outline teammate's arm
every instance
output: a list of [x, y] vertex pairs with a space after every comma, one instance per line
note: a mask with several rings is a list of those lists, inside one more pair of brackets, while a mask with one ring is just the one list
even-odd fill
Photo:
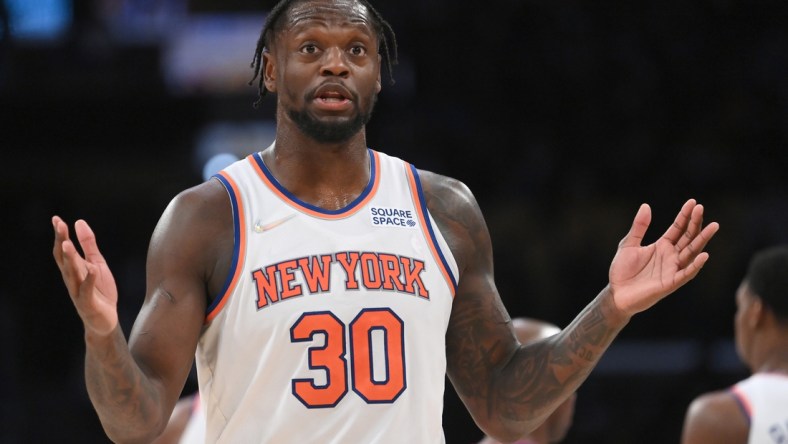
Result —
[[742, 410], [730, 392], [724, 391], [719, 391], [703, 395], [693, 400], [686, 413], [682, 433], [681, 444], [705, 444], [709, 443], [722, 444], [746, 444], [748, 439], [749, 426]]
[[614, 338], [636, 312], [644, 310], [695, 276], [707, 258], [707, 253], [700, 253], [717, 229], [716, 223], [702, 229], [702, 208], [692, 201], [686, 203], [672, 225], [658, 243], [641, 248], [640, 242], [650, 221], [650, 209], [644, 205], [638, 211], [630, 231], [620, 244], [610, 271], [610, 284], [558, 335], [527, 346], [520, 346], [513, 333], [510, 317], [502, 303], [494, 282], [491, 243], [489, 233], [478, 205], [469, 189], [458, 181], [431, 173], [421, 172], [429, 209], [445, 237], [458, 263], [460, 277], [447, 333], [447, 373], [459, 395], [482, 430], [501, 441], [511, 441], [534, 429], [583, 382]]
[[83, 220], [74, 225], [85, 258], [81, 257], [69, 237], [67, 225], [58, 217], [53, 218], [56, 236], [53, 253], [74, 304], [84, 324], [86, 348], [85, 375], [88, 392], [107, 435], [115, 442], [149, 442], [164, 429], [188, 375], [205, 313], [209, 291], [217, 287], [223, 264], [218, 244], [226, 241], [229, 223], [229, 241], [232, 246], [232, 224], [229, 200], [221, 185], [211, 181], [180, 194], [168, 206], [155, 229], [148, 252], [146, 296], [127, 343], [118, 321], [117, 308], [117, 292], [112, 275], [98, 249], [93, 233]]

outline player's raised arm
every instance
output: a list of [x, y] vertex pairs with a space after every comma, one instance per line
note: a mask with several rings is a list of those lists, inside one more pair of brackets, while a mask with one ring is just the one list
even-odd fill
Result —
[[720, 227], [715, 221], [703, 227], [703, 206], [691, 199], [685, 202], [673, 223], [657, 241], [647, 246], [641, 244], [651, 219], [651, 208], [646, 204], [642, 204], [636, 215], [629, 233], [621, 241], [616, 255], [610, 267], [609, 282], [616, 306], [629, 316], [647, 309], [694, 278], [708, 259], [709, 255], [703, 250]]
[[512, 330], [510, 317], [502, 303], [494, 282], [491, 240], [478, 205], [467, 187], [456, 181], [437, 175], [424, 173], [425, 192], [430, 210], [451, 248], [460, 269], [460, 276], [447, 335], [447, 372], [459, 395], [482, 430], [501, 441], [511, 441], [534, 429], [584, 381], [615, 337], [634, 314], [647, 308], [694, 277], [709, 256], [701, 251], [718, 229], [716, 222], [702, 228], [703, 208], [691, 200], [685, 204], [671, 227], [655, 244], [639, 246], [650, 220], [650, 209], [646, 206], [640, 207], [630, 231], [622, 241], [610, 269], [610, 283], [559, 335], [523, 347], [518, 343]]
[[222, 264], [217, 258], [215, 244], [227, 239], [223, 217], [230, 217], [229, 202], [221, 185], [210, 182], [180, 194], [169, 206], [161, 218], [152, 238], [148, 256], [146, 297], [127, 343], [118, 320], [116, 287], [109, 269], [98, 249], [92, 230], [84, 221], [78, 221], [74, 226], [85, 257], [80, 256], [69, 237], [67, 224], [57, 216], [52, 219], [55, 233], [54, 256], [72, 300], [85, 327], [85, 376], [88, 392], [106, 433], [114, 442], [149, 442], [163, 430], [182, 389], [191, 366], [207, 303], [207, 288], [217, 288]]
[[117, 290], [114, 279], [98, 247], [94, 233], [88, 224], [83, 220], [76, 221], [74, 228], [79, 243], [85, 255], [83, 259], [70, 237], [68, 225], [58, 216], [54, 216], [52, 220], [55, 236], [53, 254], [72, 301], [85, 326], [86, 334], [104, 337], [111, 335], [118, 325], [117, 302]]

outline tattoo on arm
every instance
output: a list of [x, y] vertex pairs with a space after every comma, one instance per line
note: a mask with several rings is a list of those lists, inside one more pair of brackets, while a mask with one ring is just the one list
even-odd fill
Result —
[[[623, 326], [611, 321], [607, 315], [605, 304], [609, 301], [603, 298], [597, 298], [561, 333], [545, 341], [521, 348], [510, 363], [511, 373], [496, 388], [495, 398], [500, 400], [499, 410], [511, 420], [521, 420], [525, 408], [538, 412], [555, 406], [556, 400], [565, 398], [575, 391], [590, 373], [614, 338]], [[510, 408], [500, 408], [504, 405]]]
[[[599, 347], [606, 347], [606, 343], [609, 344], [615, 333], [607, 324], [601, 309], [598, 305], [591, 305], [586, 312], [586, 316], [581, 318], [579, 327], [570, 331], [569, 342], [567, 349], [586, 362], [595, 363], [601, 355], [604, 349]], [[567, 357], [567, 361], [571, 363], [571, 358]]]
[[471, 192], [461, 182], [426, 172], [422, 177], [428, 206], [451, 250], [460, 268], [459, 288], [453, 303], [446, 348], [449, 375], [456, 389], [466, 402], [476, 407], [476, 415], [485, 411], [489, 419], [500, 418], [519, 423], [537, 420], [573, 393], [588, 376], [614, 338], [624, 325], [617, 316], [607, 289], [590, 303], [572, 323], [555, 336], [526, 346], [518, 346], [510, 325], [511, 320], [497, 292], [494, 281], [492, 242], [481, 211]]
[[141, 372], [129, 354], [122, 332], [118, 331], [111, 340], [115, 342], [110, 347], [99, 349], [89, 346], [85, 361], [85, 379], [90, 397], [108, 434], [112, 435], [113, 431], [124, 432], [135, 429], [147, 434], [152, 424], [157, 424], [159, 411], [156, 407], [158, 396], [152, 385], [144, 382]]
[[484, 254], [484, 252], [475, 252], [473, 247], [479, 245], [485, 245], [478, 240], [483, 239], [489, 240], [489, 236], [478, 206], [469, 190], [459, 181], [430, 173], [422, 172], [425, 199], [430, 213], [434, 218], [456, 261], [461, 275], [470, 259], [468, 255]]

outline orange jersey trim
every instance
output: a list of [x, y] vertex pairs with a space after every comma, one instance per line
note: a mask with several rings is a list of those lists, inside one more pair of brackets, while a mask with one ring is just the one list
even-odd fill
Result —
[[362, 193], [352, 202], [344, 208], [337, 210], [327, 210], [303, 201], [291, 193], [279, 183], [264, 163], [260, 152], [247, 156], [247, 159], [252, 165], [257, 174], [266, 186], [283, 201], [298, 210], [311, 216], [323, 219], [340, 219], [348, 217], [358, 212], [377, 192], [380, 181], [380, 163], [377, 151], [368, 149], [371, 175], [369, 183]]
[[246, 230], [244, 214], [244, 204], [238, 187], [234, 180], [224, 172], [220, 172], [213, 177], [220, 181], [226, 188], [231, 201], [233, 214], [234, 228], [234, 245], [233, 258], [227, 279], [222, 290], [217, 297], [208, 308], [204, 323], [208, 324], [219, 314], [238, 283], [242, 267], [243, 258], [245, 257], [246, 241]]
[[748, 422], [752, 419], [752, 406], [746, 394], [739, 388], [740, 387], [735, 386], [731, 388], [731, 392], [738, 403], [742, 410], [745, 415]]
[[442, 252], [439, 247], [435, 233], [429, 219], [429, 215], [427, 211], [426, 201], [423, 195], [423, 190], [415, 167], [406, 162], [406, 171], [411, 193], [415, 207], [419, 214], [419, 220], [422, 232], [436, 262], [440, 268], [440, 270], [446, 281], [453, 299], [456, 293], [457, 285], [454, 277]]

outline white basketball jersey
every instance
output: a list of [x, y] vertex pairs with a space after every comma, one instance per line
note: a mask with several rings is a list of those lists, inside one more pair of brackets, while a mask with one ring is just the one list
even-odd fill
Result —
[[206, 422], [204, 408], [200, 399], [199, 393], [194, 395], [191, 413], [178, 442], [178, 444], [206, 444], [205, 434]]
[[200, 390], [207, 418], [207, 441], [226, 443], [443, 443], [442, 416], [445, 373], [445, 337], [458, 275], [455, 261], [428, 211], [416, 169], [403, 161], [369, 149], [371, 180], [360, 196], [343, 210], [325, 210], [299, 200], [276, 181], [257, 152], [236, 163], [214, 176], [226, 186], [232, 202], [235, 228], [234, 263], [223, 292], [211, 304], [196, 355]]
[[757, 373], [734, 385], [731, 390], [741, 406], [750, 423], [748, 444], [775, 444], [788, 442], [788, 375], [773, 373]]

